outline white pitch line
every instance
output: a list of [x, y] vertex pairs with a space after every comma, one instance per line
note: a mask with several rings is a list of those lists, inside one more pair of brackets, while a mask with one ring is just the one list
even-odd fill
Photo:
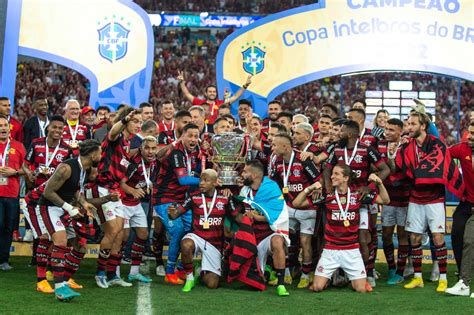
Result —
[[[139, 315], [151, 315], [153, 314], [152, 310], [151, 289], [151, 284], [149, 283], [145, 283], [139, 282], [138, 285], [137, 302], [136, 314]], [[149, 267], [148, 262], [145, 262], [145, 266], [142, 269], [145, 275], [149, 275]]]

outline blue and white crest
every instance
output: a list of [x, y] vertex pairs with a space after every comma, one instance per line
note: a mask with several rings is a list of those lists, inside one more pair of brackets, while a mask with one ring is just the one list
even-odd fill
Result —
[[127, 53], [128, 45], [128, 36], [130, 31], [128, 30], [119, 23], [113, 21], [98, 30], [99, 36], [99, 52], [102, 57], [107, 60], [113, 63], [125, 57]]
[[260, 48], [256, 46], [251, 46], [242, 52], [243, 58], [243, 65], [244, 71], [252, 75], [256, 75], [264, 70], [264, 62], [265, 52]]

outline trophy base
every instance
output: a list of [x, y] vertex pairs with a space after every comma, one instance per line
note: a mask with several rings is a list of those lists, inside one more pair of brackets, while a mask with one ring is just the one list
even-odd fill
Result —
[[238, 180], [239, 176], [238, 172], [233, 170], [223, 170], [219, 172], [219, 178], [222, 182], [222, 186], [233, 186], [238, 184]]

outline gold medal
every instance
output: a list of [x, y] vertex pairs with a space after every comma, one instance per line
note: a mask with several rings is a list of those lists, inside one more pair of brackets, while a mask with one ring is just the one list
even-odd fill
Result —
[[345, 219], [343, 223], [345, 227], [349, 227], [350, 225], [349, 219], [348, 221], [346, 218], [346, 221]]
[[346, 197], [341, 197], [340, 200], [341, 204], [346, 204], [346, 200], [347, 202]]
[[71, 141], [70, 144], [71, 148], [75, 149], [78, 148], [78, 142], [74, 140], [75, 141]]
[[282, 190], [283, 194], [288, 194], [289, 193], [289, 189], [286, 185], [285, 188], [284, 186]]
[[149, 194], [150, 194], [151, 190], [150, 187], [147, 187], [146, 193]]
[[202, 225], [203, 227], [203, 229], [209, 229], [210, 228], [209, 221], [207, 220], [205, 220]]
[[41, 174], [48, 175], [49, 175], [49, 167], [45, 167], [47, 166], [43, 167], [41, 172], [43, 173]]

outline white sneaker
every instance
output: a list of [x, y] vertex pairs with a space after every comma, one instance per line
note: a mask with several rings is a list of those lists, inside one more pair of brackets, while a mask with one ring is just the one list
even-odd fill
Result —
[[27, 229], [23, 238], [23, 241], [26, 242], [32, 242], [34, 238], [33, 233], [31, 229]]
[[[445, 292], [452, 295], [465, 296], [469, 296], [470, 292], [470, 287], [465, 285], [463, 281], [461, 280], [459, 280], [453, 287], [446, 289], [446, 291]], [[473, 297], [474, 297], [474, 296], [470, 296]]]
[[163, 265], [160, 265], [156, 267], [156, 275], [159, 276], [163, 276], [163, 278], [166, 274], [165, 269]]
[[474, 298], [474, 293], [472, 293], [470, 297], [470, 298]]
[[7, 262], [0, 264], [0, 270], [7, 271], [9, 271], [13, 269], [14, 268], [10, 265], [8, 264], [10, 263]]
[[374, 277], [367, 277], [367, 281], [370, 285], [372, 288], [376, 287], [376, 282]]
[[98, 287], [106, 289], [108, 288], [108, 285], [105, 274], [99, 274], [95, 276], [96, 283]]
[[433, 262], [432, 270], [429, 281], [434, 282], [435, 282], [439, 280], [439, 275], [440, 275], [438, 263], [436, 260], [435, 262]]
[[131, 287], [132, 285], [132, 283], [127, 282], [117, 276], [115, 276], [115, 277], [107, 282], [108, 286], [110, 287], [114, 286], [127, 287]]

